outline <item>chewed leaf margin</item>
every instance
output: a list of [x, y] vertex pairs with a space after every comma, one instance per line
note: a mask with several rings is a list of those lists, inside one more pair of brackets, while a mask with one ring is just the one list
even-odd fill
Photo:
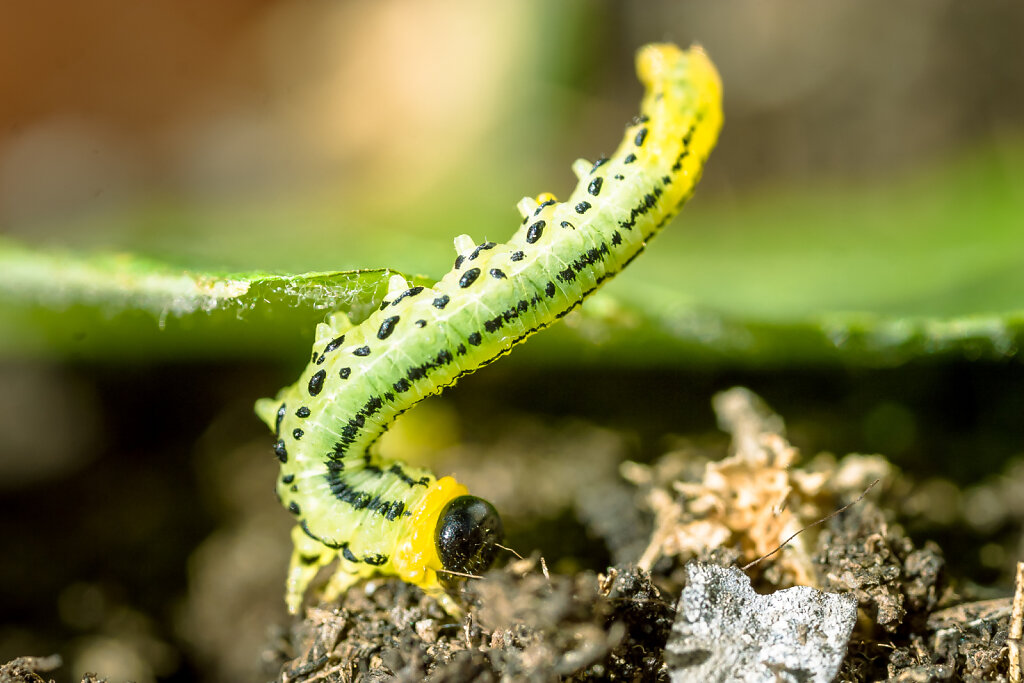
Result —
[[379, 284], [398, 272], [387, 268], [318, 272], [290, 275], [263, 272], [233, 273], [205, 273], [180, 270], [156, 261], [126, 254], [108, 254], [78, 255], [67, 252], [44, 252], [34, 250], [3, 240], [0, 244], [0, 293], [8, 305], [46, 306], [57, 309], [74, 305], [89, 305], [115, 312], [132, 309], [146, 311], [164, 317], [222, 310], [251, 310], [277, 299], [289, 299], [296, 304], [309, 304], [318, 309], [371, 307]]
[[[257, 352], [306, 333], [329, 311], [344, 310], [355, 320], [368, 315], [385, 295], [389, 279], [397, 274], [416, 284], [430, 284], [427, 278], [409, 277], [388, 268], [317, 272], [291, 275], [262, 272], [228, 273], [186, 271], [157, 261], [124, 254], [103, 253], [84, 255], [64, 251], [40, 252], [6, 240], [0, 243], [0, 327], [8, 331], [0, 337], [0, 353], [15, 355], [42, 355], [54, 351], [99, 358], [118, 358], [127, 352], [142, 358], [148, 353], [172, 356], [176, 350], [201, 355], [219, 355], [220, 348]], [[252, 325], [243, 331], [238, 321]]]

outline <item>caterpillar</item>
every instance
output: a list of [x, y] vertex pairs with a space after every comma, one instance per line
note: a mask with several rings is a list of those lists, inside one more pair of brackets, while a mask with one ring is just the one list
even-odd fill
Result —
[[615, 154], [593, 163], [580, 159], [571, 166], [579, 182], [566, 203], [547, 193], [518, 202], [523, 223], [507, 243], [475, 242], [466, 234], [455, 238], [455, 267], [432, 287], [412, 286], [396, 275], [378, 310], [356, 326], [342, 313], [335, 313], [317, 327], [311, 360], [296, 383], [256, 403], [256, 413], [275, 434], [274, 452], [280, 461], [277, 496], [296, 521], [286, 585], [286, 602], [290, 612], [297, 613], [308, 585], [320, 568], [338, 559], [338, 567], [324, 590], [326, 600], [336, 597], [360, 579], [376, 574], [397, 576], [435, 596], [450, 613], [459, 609], [447, 591], [457, 587], [458, 576], [485, 570], [493, 560], [504, 531], [498, 511], [449, 476], [438, 478], [427, 470], [380, 458], [373, 446], [398, 414], [508, 353], [513, 346], [569, 313], [590, 293], [632, 261], [692, 195], [722, 124], [720, 77], [708, 57], [697, 45], [684, 52], [672, 44], [652, 44], [639, 49], [636, 69], [645, 89], [640, 111]]

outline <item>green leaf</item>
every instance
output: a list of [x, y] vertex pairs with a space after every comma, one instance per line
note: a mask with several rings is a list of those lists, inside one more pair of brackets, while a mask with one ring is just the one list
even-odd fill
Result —
[[[795, 189], [713, 204], [700, 194], [640, 259], [565, 321], [533, 339], [512, 357], [530, 363], [609, 362], [640, 365], [709, 362], [773, 364], [827, 360], [877, 364], [945, 353], [994, 358], [1016, 355], [1024, 333], [1024, 146], [1017, 143], [963, 157], [944, 167], [870, 185]], [[191, 273], [138, 258], [41, 253], [0, 241], [0, 353], [74, 354], [113, 359], [167, 355], [298, 357], [307, 349], [313, 326], [335, 307], [347, 311], [358, 321], [383, 297], [391, 270], [325, 272], [296, 275]], [[438, 192], [439, 204], [419, 207], [415, 213], [378, 214], [373, 230], [366, 211], [350, 200], [319, 203], [306, 200], [270, 213], [253, 206], [239, 207], [238, 216], [262, 216], [260, 223], [231, 217], [224, 209], [170, 213], [174, 223], [191, 223], [189, 250], [203, 251], [196, 235], [216, 234], [216, 241], [206, 243], [205, 261], [242, 253], [259, 259], [253, 245], [274, 244], [288, 262], [331, 263], [339, 253], [354, 263], [392, 263], [413, 270], [450, 265], [452, 236], [464, 230], [489, 239], [505, 239], [517, 226], [510, 208], [478, 198], [469, 211], [462, 195]], [[273, 240], [300, 224], [307, 239]], [[466, 184], [483, 192], [488, 183], [479, 178]], [[461, 210], [443, 204], [455, 195]]]
[[54, 351], [68, 355], [122, 360], [129, 358], [144, 360], [161, 356], [200, 355], [260, 355], [283, 344], [308, 344], [308, 333], [329, 311], [342, 309], [358, 320], [368, 315], [386, 294], [389, 277], [402, 274], [386, 269], [280, 275], [267, 273], [193, 273], [150, 260], [122, 254], [77, 255], [66, 253], [40, 253], [8, 241], [0, 241], [0, 295], [5, 303], [0, 309], [0, 353], [51, 356]]

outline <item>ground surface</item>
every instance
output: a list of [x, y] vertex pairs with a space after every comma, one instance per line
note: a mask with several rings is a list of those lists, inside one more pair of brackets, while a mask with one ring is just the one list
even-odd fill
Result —
[[[199, 445], [193, 455], [203, 485], [194, 506], [221, 520], [188, 559], [187, 589], [166, 610], [142, 608], [149, 593], [133, 593], [130, 583], [81, 579], [58, 590], [60, 619], [79, 634], [73, 640], [32, 640], [11, 655], [60, 653], [65, 660], [18, 658], [0, 668], [0, 681], [79, 680], [483, 681], [668, 681], [672, 671], [664, 656], [684, 579], [683, 564], [693, 558], [740, 566], [772, 551], [792, 534], [812, 524], [781, 550], [746, 571], [761, 594], [800, 583], [855, 596], [860, 614], [838, 680], [1007, 680], [1012, 574], [1024, 527], [1024, 464], [1011, 459], [994, 475], [957, 487], [946, 478], [913, 476], [881, 456], [798, 453], [783, 421], [749, 391], [716, 394], [712, 410], [724, 433], [677, 437], [659, 442], [660, 453], [643, 464], [635, 461], [637, 434], [570, 418], [508, 417], [484, 439], [454, 416], [464, 413], [437, 403], [413, 412], [391, 445], [400, 455], [407, 441], [420, 450], [433, 439], [435, 469], [457, 472], [473, 491], [492, 500], [506, 518], [510, 544], [527, 558], [504, 557], [483, 579], [467, 581], [462, 597], [468, 612], [462, 621], [451, 619], [417, 590], [395, 580], [374, 580], [349, 592], [338, 604], [319, 604], [311, 593], [303, 620], [289, 620], [281, 605], [283, 562], [288, 552], [288, 517], [266, 502], [275, 464], [265, 456], [265, 438], [238, 447], [238, 425], [252, 419], [242, 400], [193, 438]], [[135, 525], [162, 528], [158, 520], [122, 518], [118, 542], [139, 531]], [[963, 578], [972, 556], [984, 559], [984, 583]], [[132, 554], [117, 555], [125, 566], [147, 566]], [[151, 573], [158, 585], [173, 586], [175, 579]], [[89, 509], [108, 510], [98, 495]], [[115, 504], [132, 501], [130, 486]], [[431, 426], [429, 440], [420, 432], [423, 422]], [[0, 642], [12, 644], [8, 626]]]

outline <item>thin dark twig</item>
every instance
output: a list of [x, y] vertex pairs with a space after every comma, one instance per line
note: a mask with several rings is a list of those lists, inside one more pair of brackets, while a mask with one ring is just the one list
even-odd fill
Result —
[[877, 478], [854, 500], [829, 514], [801, 528], [786, 539], [774, 549], [768, 553], [761, 556], [741, 568], [744, 572], [778, 552], [797, 536], [810, 528], [821, 524], [833, 518], [863, 500], [871, 489], [881, 481]]
[[513, 549], [509, 547], [497, 543], [493, 543], [494, 546], [507, 551], [511, 553], [519, 559], [521, 560], [524, 559], [523, 556]]
[[439, 573], [444, 573], [462, 577], [470, 579], [482, 579], [482, 576], [461, 572], [451, 570], [443, 569], [437, 569], [436, 571]]

